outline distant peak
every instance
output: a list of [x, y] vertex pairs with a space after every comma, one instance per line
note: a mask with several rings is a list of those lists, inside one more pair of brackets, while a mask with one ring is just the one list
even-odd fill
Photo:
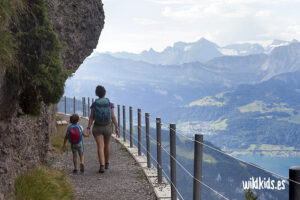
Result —
[[271, 45], [281, 45], [279, 44], [287, 43], [287, 41], [276, 39], [273, 40]]

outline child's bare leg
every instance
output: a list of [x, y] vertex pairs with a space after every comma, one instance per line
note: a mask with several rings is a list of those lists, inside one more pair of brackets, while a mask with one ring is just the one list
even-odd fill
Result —
[[77, 169], [77, 154], [73, 154], [73, 159], [74, 169]]
[[84, 156], [80, 156], [80, 163], [83, 164], [84, 164]]

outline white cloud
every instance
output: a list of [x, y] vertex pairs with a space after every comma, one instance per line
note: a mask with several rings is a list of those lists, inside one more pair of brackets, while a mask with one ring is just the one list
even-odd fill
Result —
[[191, 3], [193, 3], [196, 1], [192, 0], [148, 0], [148, 1], [159, 4], [168, 5], [176, 5], [180, 4], [183, 5]]
[[168, 91], [160, 89], [157, 89], [153, 91], [157, 92], [156, 93], [166, 96], [168, 95]]
[[201, 17], [201, 13], [199, 7], [197, 6], [194, 6], [190, 7], [186, 7], [178, 9], [174, 9], [170, 7], [166, 7], [163, 12], [163, 16], [168, 17], [175, 19], [179, 19], [183, 20], [190, 19], [196, 19]]
[[213, 41], [222, 46], [232, 43], [251, 42], [263, 42], [271, 40], [275, 38], [285, 40], [300, 39], [300, 26], [299, 28], [300, 14], [299, 10], [300, 4], [300, 0], [200, 0], [130, 0], [126, 1], [108, 0], [104, 0], [104, 8], [106, 12], [106, 20], [105, 27], [102, 32], [99, 44], [97, 51], [129, 51], [138, 53], [146, 49], [153, 48], [159, 51], [170, 45], [178, 41], [192, 42], [202, 37]]
[[135, 23], [142, 25], [147, 25], [145, 26], [152, 25], [156, 25], [164, 23], [160, 21], [147, 18], [135, 18], [133, 19]]
[[175, 99], [180, 100], [178, 101], [183, 101], [183, 99], [180, 95], [174, 94]]

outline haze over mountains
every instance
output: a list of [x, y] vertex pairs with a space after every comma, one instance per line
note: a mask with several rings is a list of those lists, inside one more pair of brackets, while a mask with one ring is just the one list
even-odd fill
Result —
[[[201, 131], [209, 135], [216, 135], [224, 133], [233, 135], [240, 140], [236, 142], [227, 142], [225, 146], [221, 144], [222, 140], [215, 137], [207, 137], [219, 146], [231, 148], [235, 145], [245, 143], [241, 146], [237, 145], [238, 148], [246, 149], [252, 144], [265, 144], [293, 146], [297, 145], [296, 140], [282, 139], [287, 136], [280, 133], [285, 129], [287, 135], [295, 135], [299, 129], [299, 118], [300, 106], [296, 102], [300, 102], [299, 92], [300, 88], [299, 80], [295, 76], [300, 72], [300, 43], [295, 40], [288, 42], [275, 40], [272, 44], [264, 48], [256, 44], [252, 45], [248, 44], [230, 45], [225, 47], [240, 53], [236, 56], [224, 56], [217, 45], [204, 39], [194, 43], [186, 43], [180, 42], [171, 47], [166, 48], [163, 52], [145, 51], [140, 54], [121, 53], [111, 54], [96, 54], [86, 60], [71, 79], [67, 80], [65, 92], [66, 96], [94, 96], [94, 89], [98, 84], [102, 84], [106, 87], [112, 102], [139, 108], [151, 113], [153, 117], [161, 116], [165, 122], [176, 122], [181, 130], [188, 134]], [[246, 132], [253, 136], [253, 140], [247, 140], [247, 137], [239, 137], [243, 128], [247, 127]], [[286, 94], [293, 87], [292, 97]], [[292, 82], [279, 82], [283, 78]], [[184, 63], [162, 65], [173, 62]], [[262, 124], [259, 129], [254, 124]], [[258, 133], [265, 136], [256, 137]], [[274, 141], [274, 135], [279, 137]], [[250, 55], [243, 55], [247, 51]]]

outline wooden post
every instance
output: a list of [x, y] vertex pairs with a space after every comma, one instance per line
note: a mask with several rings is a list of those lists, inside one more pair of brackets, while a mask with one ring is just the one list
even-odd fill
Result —
[[176, 125], [174, 124], [170, 124], [170, 158], [171, 176], [171, 182], [174, 184], [171, 184], [171, 200], [177, 200], [176, 183]]
[[202, 169], [203, 151], [203, 145], [200, 143], [203, 143], [203, 135], [199, 134], [195, 134], [194, 151], [194, 175], [195, 179], [193, 180], [193, 200], [201, 200], [201, 190], [202, 192], [201, 184], [196, 179], [197, 179], [200, 181], [202, 181]]
[[125, 105], [123, 105], [122, 109], [123, 107], [123, 141], [126, 142], [126, 118], [125, 109]]
[[300, 167], [298, 166], [294, 166], [289, 169], [289, 179], [293, 181], [289, 181], [289, 200], [299, 200], [300, 198], [300, 184], [299, 184], [292, 182], [294, 181], [298, 182], [300, 182]]
[[[120, 129], [120, 105], [117, 105], [118, 115], [118, 126]], [[119, 137], [120, 137], [120, 133], [121, 134], [120, 132]], [[121, 130], [119, 130], [120, 131], [121, 133]]]
[[132, 139], [133, 129], [133, 125], [132, 112], [132, 108], [130, 105], [129, 109], [129, 113], [130, 127], [130, 145], [131, 149], [133, 146]]
[[90, 98], [88, 96], [88, 118], [90, 115]]
[[161, 120], [160, 118], [156, 118], [156, 128], [157, 144], [157, 163], [158, 161], [157, 165], [158, 181], [159, 184], [162, 183], [162, 164], [161, 147]]
[[76, 112], [76, 99], [74, 95], [73, 103], [74, 105], [73, 104], [73, 109], [74, 113], [73, 111], [74, 115]]
[[67, 97], [65, 95], [64, 99], [64, 103], [66, 104], [64, 104], [65, 108], [65, 115], [67, 112]]
[[84, 103], [85, 105], [84, 101], [84, 97], [82, 97], [82, 116], [85, 116], [85, 108]]
[[150, 152], [151, 154], [150, 145], [150, 139], [149, 135], [150, 135], [149, 117], [149, 113], [145, 113], [146, 130], [146, 139], [147, 155], [147, 167], [150, 168], [151, 168], [151, 157]]
[[141, 156], [141, 109], [138, 109], [138, 155]]

